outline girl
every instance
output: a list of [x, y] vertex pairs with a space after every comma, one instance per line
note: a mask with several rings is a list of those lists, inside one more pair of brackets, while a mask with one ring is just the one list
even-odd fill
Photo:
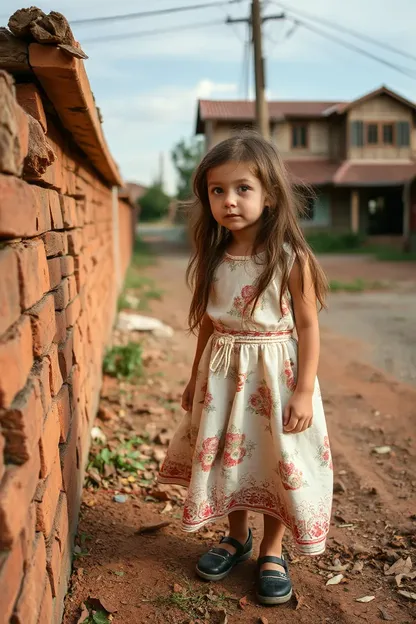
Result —
[[278, 604], [288, 601], [293, 593], [287, 563], [282, 554], [282, 540], [286, 527], [290, 530], [300, 552], [306, 556], [324, 553], [326, 536], [329, 528], [332, 498], [332, 463], [320, 391], [316, 377], [319, 353], [318, 302], [323, 306], [326, 290], [325, 277], [306, 242], [298, 224], [299, 200], [290, 184], [283, 164], [274, 146], [254, 133], [244, 133], [221, 142], [206, 155], [197, 169], [194, 180], [195, 201], [192, 206], [195, 251], [186, 275], [194, 288], [189, 317], [190, 329], [199, 333], [192, 374], [184, 393], [182, 405], [186, 413], [171, 443], [161, 470], [160, 481], [189, 487], [183, 514], [184, 531], [195, 531], [211, 521], [228, 515], [230, 534], [198, 560], [196, 571], [200, 577], [210, 580], [222, 580], [235, 565], [251, 557], [253, 539], [248, 524], [248, 511], [263, 513], [264, 535], [260, 547], [256, 593], [260, 604]]

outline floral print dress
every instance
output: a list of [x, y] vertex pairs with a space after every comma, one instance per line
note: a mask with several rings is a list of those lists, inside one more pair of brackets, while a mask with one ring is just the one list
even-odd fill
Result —
[[[280, 279], [278, 274], [260, 299], [252, 316], [246, 312], [246, 303], [250, 300], [256, 279], [261, 271], [261, 254], [257, 258], [226, 255], [218, 269], [207, 311], [215, 329], [200, 360], [192, 411], [186, 413], [171, 442], [159, 476], [161, 482], [188, 486], [188, 492], [184, 507], [182, 526], [185, 531], [194, 531], [211, 521], [223, 517], [236, 510], [248, 510], [271, 515], [281, 520], [291, 531], [299, 551], [307, 556], [323, 553], [330, 522], [333, 482], [333, 467], [319, 385], [316, 379], [313, 400], [313, 424], [307, 431], [299, 434], [284, 434], [283, 429], [283, 411], [296, 386], [297, 368], [297, 343], [294, 337], [294, 318], [289, 291], [284, 294], [282, 310], [279, 305]], [[289, 271], [293, 263], [293, 253], [286, 247]]]

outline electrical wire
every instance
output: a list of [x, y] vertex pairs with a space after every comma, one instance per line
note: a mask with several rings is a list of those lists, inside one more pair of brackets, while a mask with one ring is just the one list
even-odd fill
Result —
[[105, 43], [111, 41], [139, 38], [163, 34], [174, 33], [174, 32], [179, 33], [183, 31], [207, 27], [224, 25], [224, 20], [214, 20], [209, 22], [202, 22], [187, 24], [181, 27], [176, 26], [164, 28], [116, 34], [111, 34], [90, 38], [82, 39], [82, 45], [86, 44]]
[[210, 8], [241, 3], [245, 0], [221, 0], [223, 1], [207, 2], [203, 4], [197, 5], [180, 6], [169, 8], [133, 13], [99, 17], [79, 19], [70, 21], [71, 25], [77, 25], [96, 24], [119, 21], [163, 15]]
[[378, 40], [370, 36], [322, 17], [317, 17], [310, 13], [299, 10], [277, 0], [273, 0], [273, 4], [285, 10], [318, 23], [329, 27], [362, 40], [363, 41], [376, 45], [392, 52], [414, 61], [416, 61], [416, 56], [413, 55], [392, 45]]
[[377, 62], [397, 71], [406, 76], [416, 81], [416, 74], [411, 71], [410, 69], [402, 67], [368, 51], [356, 45], [339, 38], [302, 20], [296, 19], [294, 21], [301, 26], [321, 36], [333, 41], [346, 48], [355, 51]]

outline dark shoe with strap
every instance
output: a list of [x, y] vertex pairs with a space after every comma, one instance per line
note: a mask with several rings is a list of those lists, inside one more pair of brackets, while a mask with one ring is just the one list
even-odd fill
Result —
[[[274, 556], [265, 556], [258, 559], [258, 574], [256, 588], [256, 594], [258, 602], [265, 605], [273, 605], [282, 604], [289, 601], [292, 595], [292, 585], [289, 576], [288, 567], [286, 561], [282, 558]], [[261, 571], [261, 566], [266, 563], [272, 563], [280, 566], [284, 568], [285, 572], [274, 570], [265, 570]]]
[[199, 558], [196, 568], [197, 575], [206, 580], [215, 581], [219, 581], [226, 577], [237, 564], [247, 560], [252, 556], [253, 544], [251, 529], [249, 531], [248, 539], [244, 545], [232, 537], [227, 536], [222, 538], [220, 543], [226, 543], [232, 545], [237, 551], [233, 554], [223, 548], [214, 547]]

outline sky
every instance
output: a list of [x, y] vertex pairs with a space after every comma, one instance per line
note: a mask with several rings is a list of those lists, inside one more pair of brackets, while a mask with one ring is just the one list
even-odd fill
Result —
[[[248, 17], [250, 0], [228, 5], [173, 14], [97, 24], [73, 25], [74, 35], [90, 58], [85, 63], [93, 92], [104, 119], [103, 129], [112, 154], [125, 180], [148, 184], [157, 179], [163, 162], [163, 174], [166, 191], [174, 193], [176, 178], [170, 154], [175, 143], [194, 136], [198, 98], [215, 99], [242, 99], [253, 96], [254, 88], [253, 64], [246, 47], [247, 25], [241, 24], [231, 25], [224, 23], [228, 15], [235, 18]], [[335, 100], [354, 99], [384, 84], [411, 100], [416, 100], [416, 38], [413, 33], [416, 20], [416, 0], [281, 0], [289, 8], [316, 14], [316, 18], [327, 19], [400, 49], [414, 56], [414, 60], [402, 57], [388, 50], [328, 29], [332, 36], [339, 37], [414, 73], [413, 79], [322, 37], [299, 24], [294, 31], [291, 19], [267, 21], [264, 25], [267, 94], [270, 99]], [[72, 20], [202, 4], [207, 0], [58, 0], [36, 3], [44, 12], [59, 11]], [[0, 25], [6, 25], [8, 17], [16, 10], [25, 6], [21, 0], [2, 0], [0, 6]], [[282, 12], [272, 1], [264, 1], [264, 15]], [[175, 32], [145, 36], [135, 33], [177, 27]], [[111, 35], [122, 35], [118, 40], [105, 39]], [[88, 41], [103, 36], [100, 42]], [[127, 33], [134, 33], [133, 37], [123, 37]], [[287, 19], [295, 15], [287, 11]]]

